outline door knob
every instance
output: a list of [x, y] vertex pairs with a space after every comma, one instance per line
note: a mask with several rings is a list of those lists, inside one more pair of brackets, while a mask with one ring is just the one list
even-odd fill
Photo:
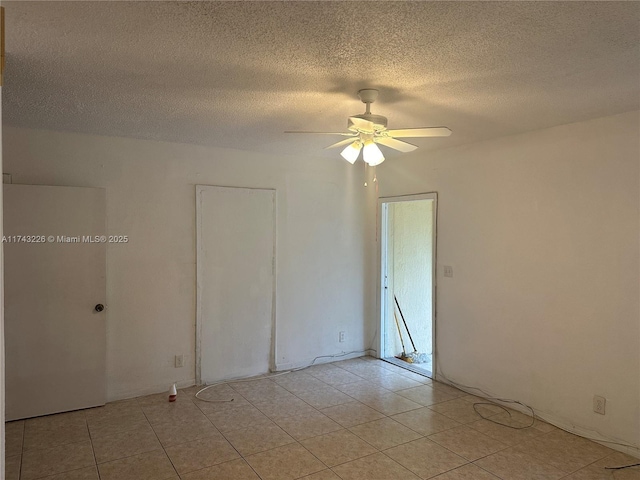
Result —
[[102, 312], [104, 309], [105, 308], [103, 304], [97, 304], [95, 307], [95, 311], [98, 312]]

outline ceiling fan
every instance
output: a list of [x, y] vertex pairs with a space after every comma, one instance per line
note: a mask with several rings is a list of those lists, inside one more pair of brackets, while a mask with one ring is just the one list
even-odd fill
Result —
[[340, 156], [352, 164], [358, 159], [361, 149], [363, 153], [363, 160], [370, 166], [375, 166], [381, 164], [385, 158], [377, 143], [405, 153], [415, 150], [417, 146], [397, 139], [397, 138], [424, 137], [443, 137], [451, 135], [451, 130], [446, 127], [430, 127], [387, 130], [387, 117], [372, 114], [370, 110], [371, 103], [375, 101], [378, 95], [378, 89], [362, 89], [357, 94], [366, 107], [365, 113], [348, 117], [348, 132], [322, 132], [300, 131], [288, 131], [284, 133], [297, 133], [339, 135], [350, 137], [326, 147], [328, 149], [346, 146]]

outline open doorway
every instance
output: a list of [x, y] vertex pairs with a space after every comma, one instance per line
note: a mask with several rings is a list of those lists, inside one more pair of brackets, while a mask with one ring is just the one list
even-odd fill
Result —
[[381, 216], [380, 268], [381, 282], [381, 358], [413, 371], [431, 376], [435, 370], [433, 361], [435, 323], [435, 265], [437, 194], [425, 194], [378, 199]]

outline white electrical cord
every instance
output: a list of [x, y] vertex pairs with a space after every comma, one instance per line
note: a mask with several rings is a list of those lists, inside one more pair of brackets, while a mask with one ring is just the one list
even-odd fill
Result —
[[[494, 423], [516, 429], [528, 428], [534, 425], [536, 418], [541, 418], [532, 407], [522, 402], [515, 400], [493, 397], [482, 390], [482, 389], [457, 383], [449, 379], [442, 373], [442, 368], [438, 367], [437, 377], [444, 379], [444, 383], [448, 383], [455, 387], [472, 395], [476, 394], [468, 390], [480, 392], [485, 399], [497, 401], [498, 402], [516, 404], [525, 408], [531, 412], [532, 421], [531, 424], [525, 427], [513, 427], [491, 419], [492, 418], [482, 417]], [[581, 434], [577, 434], [572, 431], [557, 425], [553, 425], [557, 428], [571, 434], [580, 436], [587, 439], [597, 442], [604, 443], [637, 449], [638, 447], [632, 444], [606, 440]], [[604, 438], [604, 435], [595, 430], [590, 430], [599, 436]], [[476, 403], [474, 406], [474, 410], [482, 416], [475, 408]], [[476, 404], [482, 404], [480, 401]], [[494, 404], [499, 407], [501, 405]]]
[[256, 377], [241, 377], [234, 379], [227, 380], [207, 385], [195, 394], [195, 398], [202, 401], [212, 403], [225, 403], [234, 401], [234, 399], [226, 400], [212, 400], [199, 397], [198, 395], [212, 387], [234, 383], [249, 382], [257, 381], [265, 379], [269, 379], [309, 368], [314, 365], [317, 360], [323, 358], [337, 358], [359, 353], [365, 353], [376, 350], [369, 348], [365, 349], [365, 350], [346, 352], [338, 354], [316, 356], [311, 363], [303, 367], [300, 367], [277, 373]]

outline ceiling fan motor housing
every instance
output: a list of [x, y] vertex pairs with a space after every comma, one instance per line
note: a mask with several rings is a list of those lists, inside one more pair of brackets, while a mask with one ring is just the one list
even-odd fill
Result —
[[[352, 115], [352, 117], [358, 118], [372, 122], [374, 126], [375, 131], [386, 129], [387, 125], [387, 118], [383, 116], [369, 113], [363, 113], [365, 114]], [[349, 118], [348, 123], [348, 129], [352, 131], [360, 131], [353, 123]]]

